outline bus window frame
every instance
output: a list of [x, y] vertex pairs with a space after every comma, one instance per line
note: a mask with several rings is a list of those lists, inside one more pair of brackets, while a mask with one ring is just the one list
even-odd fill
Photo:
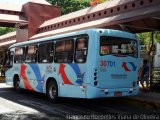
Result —
[[[29, 44], [24, 47], [26, 47], [25, 54], [25, 63], [29, 64], [33, 64], [38, 63], [38, 43], [36, 44]], [[26, 59], [27, 55], [30, 55], [26, 52], [28, 52], [28, 47], [30, 46], [37, 46], [36, 55], [35, 53], [36, 57], [36, 61], [34, 62], [30, 61], [32, 62], [27, 62]], [[32, 55], [32, 54], [31, 53], [31, 55]]]
[[[63, 38], [55, 41], [55, 46], [54, 46], [54, 63], [73, 63], [74, 62], [74, 37]], [[72, 42], [72, 47], [70, 51], [60, 51], [60, 52], [57, 52], [56, 49], [57, 46], [56, 46], [57, 45], [57, 42], [62, 42], [63, 41], [63, 42], [70, 41]], [[64, 62], [63, 60], [62, 62], [58, 62], [58, 61], [56, 61], [56, 57], [57, 57], [56, 53], [67, 53], [67, 52], [72, 52], [71, 56], [72, 55], [72, 59], [71, 62]], [[65, 47], [66, 47], [66, 46]], [[65, 48], [66, 49], [66, 48]]]
[[[50, 41], [46, 42], [38, 43], [38, 47], [37, 54], [38, 59], [37, 60], [38, 64], [43, 64], [47, 63], [45, 64], [49, 63], [53, 63], [55, 54], [55, 42], [53, 41]], [[52, 43], [52, 46], [53, 52], [50, 52], [50, 54], [53, 54], [52, 59], [52, 61], [50, 62], [39, 62], [39, 54], [40, 56], [39, 52], [40, 54], [39, 47], [40, 45], [49, 44]]]
[[[88, 35], [85, 35], [77, 37], [76, 36], [75, 41], [74, 54], [74, 62], [79, 64], [83, 64], [87, 62], [88, 53], [89, 41], [89, 36]], [[76, 57], [76, 51], [85, 51], [86, 50], [86, 58], [84, 62], [77, 62]], [[82, 50], [76, 49], [77, 47], [77, 41], [81, 38], [85, 38], [87, 42], [86, 48], [87, 49], [84, 50], [80, 49]]]
[[[14, 52], [13, 58], [14, 58], [13, 60], [14, 64], [20, 64], [25, 63], [26, 57], [26, 46], [18, 46], [20, 47], [15, 47], [15, 50], [14, 51], [16, 51], [16, 48], [22, 48], [23, 50], [23, 54], [21, 55], [16, 55], [16, 52]], [[20, 62], [16, 63], [15, 61], [15, 56], [23, 56], [24, 57], [24, 61], [22, 62]]]

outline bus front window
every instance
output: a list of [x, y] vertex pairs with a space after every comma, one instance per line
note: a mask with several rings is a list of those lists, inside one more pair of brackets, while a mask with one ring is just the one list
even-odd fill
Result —
[[111, 55], [109, 54], [116, 55], [123, 55], [135, 57], [139, 56], [137, 54], [137, 41], [135, 40], [130, 39], [126, 38], [114, 37], [101, 36], [100, 39], [100, 55]]

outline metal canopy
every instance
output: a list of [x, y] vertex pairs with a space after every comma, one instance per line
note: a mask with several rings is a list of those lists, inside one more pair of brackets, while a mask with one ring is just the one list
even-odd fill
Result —
[[69, 32], [79, 30], [91, 28], [106, 28], [117, 29], [127, 31], [134, 33], [137, 33], [151, 31], [160, 30], [160, 4], [157, 5], [151, 6], [150, 6], [140, 9], [138, 9], [133, 11], [129, 11], [124, 13], [118, 14], [113, 16], [100, 19], [87, 22], [71, 26], [65, 27], [61, 27], [63, 28], [47, 31], [46, 29], [46, 32], [43, 32], [32, 37], [30, 38], [33, 39], [49, 36]]
[[159, 25], [160, 7], [160, 0], [115, 0], [107, 2], [98, 5], [94, 7], [88, 8], [78, 11], [50, 20], [47, 21], [39, 27], [39, 33], [42, 33], [50, 31], [54, 31], [54, 30], [76, 25], [91, 22], [98, 20], [109, 19], [112, 19], [109, 21], [107, 20], [107, 21], [103, 23], [103, 25], [98, 26], [93, 24], [93, 28], [94, 26], [106, 28], [111, 28], [115, 29], [126, 30], [135, 33], [149, 31], [158, 30], [160, 29]]
[[17, 25], [15, 24], [27, 25], [28, 23], [28, 21], [20, 19], [21, 18], [17, 15], [12, 15], [0, 14], [0, 26], [5, 27], [14, 27]]

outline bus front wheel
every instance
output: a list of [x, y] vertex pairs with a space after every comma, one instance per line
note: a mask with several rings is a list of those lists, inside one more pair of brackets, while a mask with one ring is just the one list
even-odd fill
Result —
[[52, 102], [56, 102], [58, 97], [58, 89], [57, 85], [55, 81], [50, 81], [47, 86], [47, 96], [50, 102], [51, 101]]
[[20, 85], [20, 81], [18, 76], [15, 76], [14, 79], [14, 89], [18, 92], [22, 91], [21, 90]]

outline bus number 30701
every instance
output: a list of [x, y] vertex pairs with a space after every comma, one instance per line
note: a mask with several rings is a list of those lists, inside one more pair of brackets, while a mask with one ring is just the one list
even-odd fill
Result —
[[115, 67], [115, 61], [111, 61], [101, 60], [100, 66], [105, 67]]

